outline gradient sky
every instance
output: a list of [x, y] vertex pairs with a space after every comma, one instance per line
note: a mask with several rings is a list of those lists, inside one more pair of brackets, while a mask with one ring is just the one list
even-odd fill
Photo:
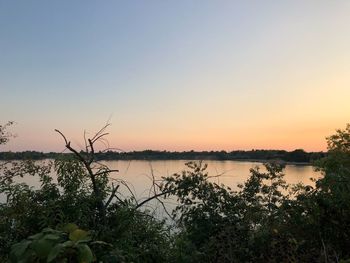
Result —
[[120, 148], [126, 151], [147, 149], [170, 150], [192, 150], [279, 149], [292, 150], [300, 147], [308, 151], [326, 149], [325, 137], [350, 122], [350, 1], [295, 0], [287, 1], [161, 1], [70, 1], [34, 1], [0, 0], [0, 122], [12, 120], [17, 123], [12, 129], [18, 136], [0, 150], [23, 150], [62, 151], [64, 147], [62, 140], [53, 130], [58, 128], [77, 145], [81, 145], [84, 130], [93, 133], [109, 120], [112, 124], [108, 138], [110, 146]]

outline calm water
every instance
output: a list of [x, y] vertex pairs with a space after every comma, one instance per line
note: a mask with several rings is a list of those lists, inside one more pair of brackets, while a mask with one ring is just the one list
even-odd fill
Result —
[[[113, 161], [103, 162], [112, 169], [118, 169], [120, 172], [112, 174], [112, 178], [124, 180], [132, 185], [132, 189], [138, 199], [141, 199], [148, 195], [151, 184], [152, 174], [157, 179], [161, 179], [161, 177], [174, 174], [186, 169], [185, 161], [170, 160], [166, 161]], [[207, 170], [210, 176], [221, 175], [218, 177], [212, 178], [211, 180], [221, 184], [221, 183], [231, 187], [233, 189], [237, 189], [237, 183], [243, 183], [249, 176], [249, 169], [258, 166], [263, 168], [262, 164], [257, 162], [233, 161], [205, 161], [208, 165]], [[285, 175], [285, 180], [289, 183], [293, 184], [301, 182], [305, 184], [313, 184], [310, 180], [310, 178], [316, 178], [320, 177], [320, 173], [314, 171], [313, 167], [309, 165], [287, 165], [284, 171]]]
[[[110, 169], [118, 169], [119, 173], [112, 173], [111, 177], [115, 180], [122, 180], [128, 183], [130, 189], [138, 200], [143, 200], [152, 194], [152, 174], [155, 179], [161, 179], [162, 176], [166, 176], [181, 172], [187, 168], [185, 164], [187, 161], [169, 160], [167, 161], [106, 161], [102, 163], [106, 164]], [[262, 164], [257, 162], [233, 161], [205, 161], [208, 165], [207, 170], [210, 176], [221, 175], [217, 177], [210, 179], [216, 183], [228, 185], [233, 189], [237, 189], [237, 183], [243, 183], [249, 176], [249, 169], [258, 166], [262, 168]], [[310, 178], [316, 178], [320, 177], [320, 173], [314, 171], [312, 166], [306, 165], [287, 165], [284, 172], [285, 174], [285, 180], [289, 183], [293, 184], [301, 182], [305, 184], [313, 184], [310, 180]], [[21, 179], [25, 182], [35, 187], [39, 187], [39, 183], [34, 177], [30, 177]], [[130, 196], [130, 192], [125, 186], [121, 185], [119, 189], [121, 194], [126, 196]], [[174, 202], [169, 201], [167, 205], [170, 208]], [[154, 202], [150, 204], [150, 208], [154, 208], [155, 204]]]

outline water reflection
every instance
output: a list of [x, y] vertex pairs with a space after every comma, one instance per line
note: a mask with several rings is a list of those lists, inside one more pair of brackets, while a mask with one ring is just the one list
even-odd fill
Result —
[[[119, 189], [120, 193], [126, 197], [130, 196], [131, 189], [137, 200], [141, 201], [153, 194], [151, 186], [153, 178], [160, 180], [163, 176], [169, 176], [189, 168], [184, 164], [188, 161], [179, 160], [157, 161], [134, 161], [106, 161], [101, 163], [106, 165], [111, 169], [118, 169], [119, 173], [112, 173], [111, 178], [115, 180], [124, 180], [130, 187], [130, 189], [122, 185]], [[234, 190], [237, 190], [237, 184], [242, 183], [248, 178], [250, 169], [257, 166], [263, 169], [262, 163], [255, 162], [235, 161], [205, 161], [208, 165], [207, 170], [210, 176], [221, 175], [210, 179], [219, 184], [223, 184], [230, 187]], [[301, 183], [313, 185], [310, 178], [318, 178], [321, 173], [314, 171], [313, 166], [305, 165], [287, 165], [284, 171], [287, 183], [295, 184], [301, 182]], [[23, 178], [19, 178], [20, 181], [26, 183], [35, 188], [39, 187], [40, 183], [37, 177], [28, 176]], [[176, 202], [173, 200], [166, 200], [167, 207], [173, 208]], [[150, 203], [148, 207], [153, 210], [160, 204], [155, 201]], [[4, 196], [0, 196], [0, 201], [4, 201]], [[55, 179], [56, 177], [53, 171], [52, 175]]]
[[[162, 176], [166, 176], [180, 172], [188, 167], [185, 166], [186, 161], [174, 160], [170, 160], [168, 161], [107, 161], [103, 163], [107, 165], [112, 169], [118, 169], [119, 173], [112, 174], [112, 178], [117, 178], [122, 179], [131, 184], [135, 193], [137, 198], [145, 197], [148, 193], [152, 180], [152, 174], [157, 179], [161, 179]], [[254, 167], [259, 166], [262, 170], [262, 163], [255, 162], [235, 161], [205, 161], [208, 165], [207, 170], [210, 176], [220, 175], [221, 176], [211, 179], [217, 183], [227, 185], [233, 189], [237, 189], [237, 183], [243, 183], [249, 176], [249, 170]], [[287, 165], [284, 171], [287, 183], [295, 184], [300, 182], [306, 184], [313, 184], [309, 178], [318, 178], [321, 173], [314, 171], [313, 167], [308, 165]]]

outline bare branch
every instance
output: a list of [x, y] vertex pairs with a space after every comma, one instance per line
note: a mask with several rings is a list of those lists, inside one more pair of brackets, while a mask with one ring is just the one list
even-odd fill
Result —
[[115, 195], [117, 191], [120, 186], [121, 185], [117, 185], [115, 188], [113, 184], [112, 183], [112, 191], [110, 196], [105, 205], [105, 208], [107, 208], [115, 196]]
[[108, 170], [95, 173], [95, 176], [97, 176], [105, 174], [112, 172], [119, 172], [119, 170], [115, 169], [113, 170]]
[[62, 132], [57, 129], [53, 130], [57, 132], [63, 137], [63, 138], [65, 142], [66, 147], [68, 144], [68, 142], [66, 138]]
[[73, 148], [71, 147], [70, 143], [62, 132], [57, 129], [55, 129], [56, 132], [60, 134], [63, 138], [64, 139], [66, 148], [68, 149], [77, 156], [79, 160], [83, 162], [86, 167], [87, 165], [86, 161], [80, 153]]
[[134, 193], [131, 189], [129, 185], [130, 184], [132, 187], [132, 184], [125, 182], [127, 181], [125, 181], [121, 179], [110, 178], [110, 179], [120, 183], [121, 184], [126, 187], [132, 197], [136, 202], [137, 204], [137, 199]]
[[148, 202], [154, 199], [158, 199], [157, 198], [170, 193], [174, 191], [175, 190], [170, 190], [156, 194], [154, 196], [150, 196], [152, 197], [146, 199], [140, 203], [136, 205], [135, 209], [138, 209], [139, 208]]
[[[56, 129], [54, 130], [59, 133], [63, 138], [66, 144], [66, 148], [76, 155], [76, 156], [84, 165], [87, 170], [89, 177], [90, 177], [93, 188], [93, 190], [97, 199], [101, 198], [100, 197], [100, 190], [97, 185], [94, 172], [93, 171], [91, 167], [91, 162], [88, 162], [77, 150], [72, 147], [71, 146], [70, 141], [67, 140], [63, 133]], [[98, 202], [98, 208], [100, 215], [101, 219], [103, 219], [105, 215], [103, 202], [104, 201], [100, 200]]]
[[170, 218], [174, 220], [173, 216], [169, 213], [163, 201], [160, 200], [158, 196], [156, 199], [162, 206], [165, 212], [168, 216]]
[[86, 135], [86, 130], [84, 130], [84, 140], [86, 152], [88, 152], [88, 147]]
[[96, 137], [96, 135], [92, 140], [93, 144], [94, 143], [103, 137], [109, 134], [110, 133], [104, 133], [100, 135]]
[[89, 163], [91, 164], [93, 162], [94, 158], [94, 152], [95, 154], [94, 149], [93, 143], [90, 138], [89, 140], [88, 138], [88, 140], [90, 147], [90, 159]]
[[104, 133], [104, 132], [107, 128], [108, 127], [112, 124], [108, 123], [104, 126], [96, 133], [95, 134], [93, 138], [90, 139], [93, 141], [95, 141], [97, 137], [101, 136], [100, 135]]

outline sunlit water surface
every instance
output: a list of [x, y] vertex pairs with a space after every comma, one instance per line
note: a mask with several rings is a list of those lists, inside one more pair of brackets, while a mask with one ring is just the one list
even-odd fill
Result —
[[[130, 189], [128, 189], [123, 185], [120, 186], [119, 191], [122, 196], [130, 197], [130, 190], [139, 202], [140, 202], [153, 194], [152, 183], [153, 178], [160, 181], [162, 177], [171, 175], [189, 169], [185, 163], [189, 161], [177, 160], [155, 161], [146, 161], [134, 160], [132, 161], [107, 161], [101, 162], [111, 169], [116, 169], [120, 171], [111, 174], [111, 180], [115, 185], [121, 180], [127, 183]], [[209, 176], [215, 176], [209, 180], [219, 184], [223, 184], [230, 187], [234, 190], [237, 190], [237, 184], [242, 183], [249, 177], [249, 169], [259, 166], [263, 171], [263, 164], [258, 162], [238, 161], [210, 161], [204, 161], [208, 165], [207, 170]], [[318, 178], [321, 176], [319, 172], [314, 171], [313, 167], [309, 165], [286, 165], [284, 172], [286, 182], [292, 184], [301, 183], [314, 185], [310, 178]], [[39, 181], [35, 178], [31, 177], [26, 177], [20, 180], [36, 188], [40, 185]], [[163, 210], [161, 205], [156, 201], [150, 203], [145, 207], [151, 210], [158, 208], [158, 210]], [[175, 205], [175, 200], [166, 200], [165, 203], [167, 208], [173, 208]], [[51, 176], [55, 177], [54, 172]], [[4, 200], [2, 195], [1, 201]]]

